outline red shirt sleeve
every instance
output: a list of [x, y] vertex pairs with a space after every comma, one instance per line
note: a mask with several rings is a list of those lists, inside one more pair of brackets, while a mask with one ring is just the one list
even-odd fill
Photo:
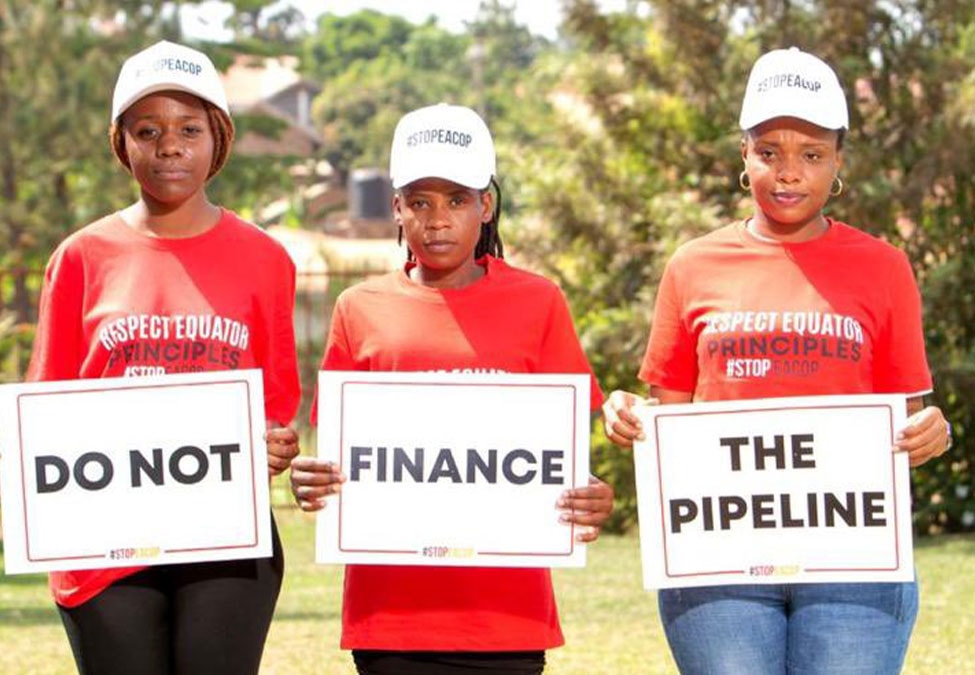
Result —
[[874, 375], [875, 391], [879, 393], [905, 393], [909, 395], [920, 395], [932, 391], [932, 381], [926, 358], [922, 320], [921, 300], [914, 275], [906, 254], [898, 249], [894, 263], [889, 268], [891, 273], [886, 285], [888, 301], [886, 317], [874, 347]]
[[337, 302], [330, 325], [328, 338], [320, 367], [321, 370], [358, 370], [349, 340], [349, 331], [347, 325], [348, 320], [346, 307], [348, 302], [341, 296]]
[[680, 275], [673, 258], [666, 267], [657, 292], [649, 340], [638, 377], [646, 383], [677, 391], [692, 392], [696, 389], [698, 370], [696, 351], [696, 339], [686, 324], [681, 298]]
[[[356, 364], [350, 348], [346, 326], [346, 302], [343, 296], [339, 296], [331, 320], [325, 350], [318, 370], [357, 370]], [[317, 415], [319, 394], [316, 381], [315, 394], [311, 405], [310, 416], [310, 421], [313, 426], [317, 426], [318, 419]]]
[[539, 371], [551, 373], [588, 373], [590, 377], [590, 410], [596, 411], [601, 408], [604, 398], [603, 393], [579, 341], [565, 297], [557, 287], [553, 294], [547, 323], [540, 350]]
[[81, 370], [83, 354], [82, 311], [84, 280], [84, 268], [78, 252], [67, 244], [63, 244], [52, 255], [47, 266], [40, 299], [38, 319], [31, 358], [26, 377], [27, 381], [44, 381], [78, 379]]
[[282, 249], [278, 272], [273, 278], [265, 327], [266, 331], [262, 362], [265, 400], [265, 413], [267, 418], [286, 425], [293, 420], [299, 403], [301, 390], [298, 372], [294, 325], [295, 282], [296, 276], [295, 266]]

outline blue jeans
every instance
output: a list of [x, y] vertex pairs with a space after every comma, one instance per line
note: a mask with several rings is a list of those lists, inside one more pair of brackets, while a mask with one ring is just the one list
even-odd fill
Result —
[[670, 648], [682, 675], [892, 675], [900, 672], [918, 609], [917, 582], [903, 583], [843, 583], [771, 585], [737, 585], [661, 590], [658, 594], [660, 613]]

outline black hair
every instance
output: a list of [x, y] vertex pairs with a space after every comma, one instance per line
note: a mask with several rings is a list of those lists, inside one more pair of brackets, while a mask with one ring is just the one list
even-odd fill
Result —
[[493, 176], [487, 189], [494, 187], [495, 195], [492, 217], [487, 223], [482, 224], [480, 238], [475, 248], [475, 259], [479, 259], [485, 255], [491, 255], [496, 258], [503, 259], [504, 255], [502, 242], [499, 229], [499, 223], [501, 211], [502, 197], [500, 186]]
[[[493, 175], [489, 184], [481, 193], [494, 189], [495, 196], [492, 217], [488, 222], [482, 223], [480, 237], [475, 247], [474, 256], [475, 260], [479, 259], [485, 255], [491, 255], [496, 258], [504, 259], [503, 244], [500, 234], [499, 227], [502, 199], [501, 187]], [[413, 253], [407, 246], [407, 262], [413, 262], [415, 258]], [[398, 242], [401, 246], [403, 242], [403, 229], [400, 225], [398, 232]]]

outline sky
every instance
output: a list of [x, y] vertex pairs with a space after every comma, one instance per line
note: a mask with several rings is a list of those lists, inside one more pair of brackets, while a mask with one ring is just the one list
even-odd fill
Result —
[[[465, 22], [474, 19], [481, 0], [428, 0], [408, 2], [404, 0], [286, 0], [290, 4], [297, 6], [310, 21], [319, 14], [327, 12], [344, 16], [362, 9], [374, 9], [383, 13], [399, 15], [414, 23], [421, 23], [431, 15], [437, 16], [439, 25], [449, 30], [462, 32]], [[517, 22], [525, 25], [534, 33], [554, 40], [557, 27], [561, 21], [561, 0], [505, 0], [505, 4], [515, 6], [515, 18]], [[209, 40], [229, 39], [230, 35], [222, 34], [219, 27], [232, 10], [228, 4], [214, 0], [204, 4], [200, 10], [183, 7], [183, 30], [188, 37]], [[626, 0], [600, 0], [599, 5], [606, 10], [621, 10], [626, 6]]]

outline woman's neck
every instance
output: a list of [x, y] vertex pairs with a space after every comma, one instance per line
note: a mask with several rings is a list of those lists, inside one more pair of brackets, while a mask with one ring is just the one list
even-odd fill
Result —
[[407, 276], [416, 283], [433, 288], [446, 289], [456, 289], [463, 288], [474, 283], [487, 274], [486, 266], [472, 261], [470, 265], [465, 265], [459, 268], [451, 270], [441, 270], [425, 267], [418, 262], [407, 268]]
[[199, 198], [188, 200], [174, 207], [157, 203], [144, 197], [119, 213], [125, 222], [136, 230], [160, 238], [185, 238], [199, 235], [214, 227], [221, 217], [221, 209], [210, 203], [202, 193]]
[[749, 233], [754, 237], [762, 241], [781, 243], [796, 243], [814, 240], [824, 235], [829, 229], [830, 225], [828, 219], [820, 213], [816, 217], [805, 223], [790, 225], [773, 222], [760, 213], [747, 219], [745, 225]]

